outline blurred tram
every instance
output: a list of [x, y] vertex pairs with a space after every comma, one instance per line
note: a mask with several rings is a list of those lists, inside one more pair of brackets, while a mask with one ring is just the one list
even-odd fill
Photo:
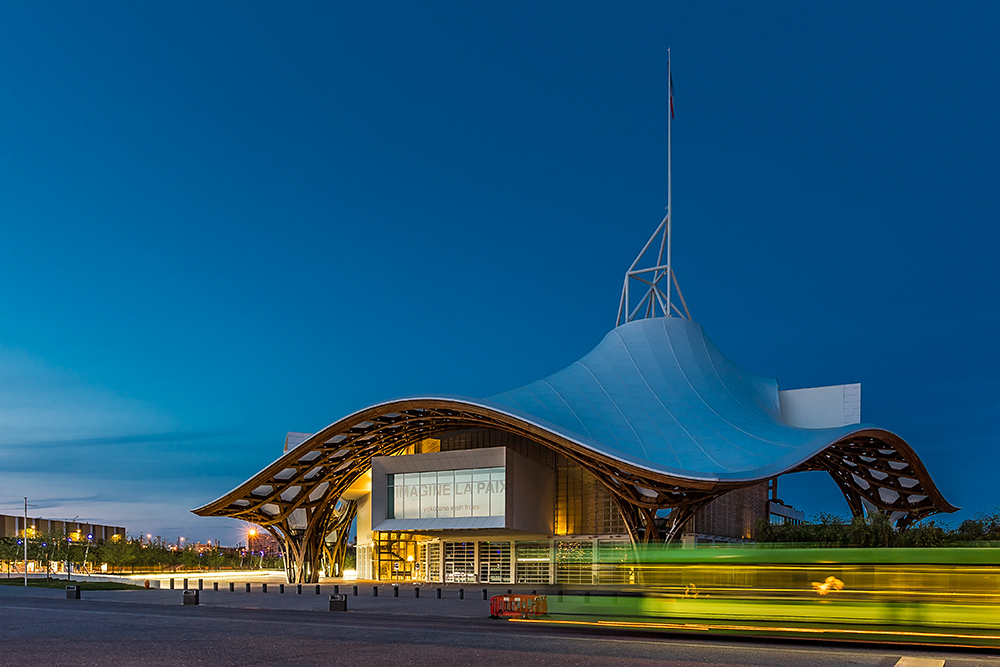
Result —
[[608, 583], [582, 591], [564, 591], [548, 601], [549, 618], [634, 627], [710, 628], [723, 623], [731, 631], [740, 629], [778, 631], [864, 635], [884, 641], [900, 638], [910, 642], [953, 643], [959, 645], [1000, 646], [1000, 548], [904, 548], [882, 549], [846, 548], [718, 548], [674, 549], [660, 546], [608, 553], [596, 567], [594, 580]]

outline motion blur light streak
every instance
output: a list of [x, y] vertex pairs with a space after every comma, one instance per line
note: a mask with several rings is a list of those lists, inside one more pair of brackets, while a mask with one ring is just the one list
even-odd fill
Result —
[[839, 635], [882, 641], [886, 638], [937, 643], [962, 640], [981, 646], [999, 647], [1000, 548], [902, 549], [720, 548], [687, 550], [637, 549], [616, 563], [604, 561], [596, 583], [614, 584], [614, 589], [592, 590], [588, 596], [563, 594], [549, 604], [547, 622], [581, 623], [597, 626], [696, 631]]
[[821, 595], [825, 595], [830, 592], [842, 590], [844, 587], [844, 583], [835, 577], [831, 576], [826, 579], [824, 583], [812, 582], [813, 588]]

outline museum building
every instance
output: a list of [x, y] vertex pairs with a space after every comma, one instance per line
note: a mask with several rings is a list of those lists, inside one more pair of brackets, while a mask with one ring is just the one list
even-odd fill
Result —
[[[284, 543], [289, 581], [305, 583], [340, 573], [355, 520], [358, 578], [382, 581], [617, 584], [632, 545], [673, 542], [687, 544], [752, 541], [759, 521], [800, 522], [803, 515], [778, 499], [778, 477], [804, 471], [825, 471], [836, 482], [854, 516], [885, 512], [901, 527], [937, 512], [953, 512], [913, 449], [893, 432], [861, 422], [860, 384], [851, 384], [784, 391], [775, 380], [750, 373], [728, 358], [691, 317], [665, 254], [670, 224], [667, 216], [626, 274], [617, 324], [593, 350], [568, 367], [534, 383], [485, 399], [442, 395], [411, 396], [376, 404], [344, 417], [315, 434], [288, 433], [284, 454], [241, 486], [193, 512], [202, 516], [227, 516], [261, 525]], [[651, 267], [639, 267], [652, 247]]]

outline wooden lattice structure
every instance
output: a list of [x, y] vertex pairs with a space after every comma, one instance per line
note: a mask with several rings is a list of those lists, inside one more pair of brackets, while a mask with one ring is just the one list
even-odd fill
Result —
[[[330, 567], [342, 568], [350, 525], [357, 513], [357, 503], [341, 499], [346, 490], [371, 467], [371, 458], [398, 454], [424, 440], [453, 431], [472, 428], [497, 429], [531, 439], [578, 462], [615, 497], [634, 543], [675, 540], [682, 525], [709, 501], [733, 489], [760, 483], [766, 477], [736, 481], [700, 480], [665, 474], [627, 463], [542, 426], [474, 401], [429, 397], [387, 402], [355, 413], [313, 435], [239, 487], [193, 512], [202, 516], [227, 516], [261, 525], [285, 544], [289, 582], [307, 583], [317, 582], [324, 554]], [[865, 503], [879, 511], [898, 514], [901, 527], [935, 512], [956, 510], [942, 496], [912, 448], [895, 435], [876, 429], [864, 429], [832, 444], [789, 472], [821, 469], [830, 473], [842, 490], [856, 516], [865, 512]], [[669, 509], [665, 527], [656, 514]]]

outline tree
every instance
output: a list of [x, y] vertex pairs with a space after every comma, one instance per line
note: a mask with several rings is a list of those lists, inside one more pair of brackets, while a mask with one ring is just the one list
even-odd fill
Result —
[[13, 537], [2, 537], [0, 540], [0, 561], [5, 561], [7, 568], [7, 574], [10, 574], [12, 562], [23, 559], [23, 547], [18, 542], [17, 538]]
[[968, 542], [986, 541], [991, 542], [1000, 541], [1000, 507], [996, 507], [991, 512], [981, 511], [972, 518], [963, 522], [955, 532], [957, 540]]
[[815, 521], [796, 525], [790, 524], [772, 525], [762, 521], [758, 523], [757, 540], [762, 543], [782, 543], [829, 547], [942, 547], [958, 545], [972, 545], [1000, 542], [1000, 508], [996, 508], [990, 512], [981, 511], [972, 518], [962, 522], [958, 528], [948, 529], [932, 521], [922, 521], [901, 530], [896, 530], [889, 516], [880, 512], [863, 517], [854, 517], [848, 522], [834, 515], [820, 514]]
[[124, 535], [115, 534], [101, 544], [99, 551], [100, 559], [108, 564], [113, 572], [124, 567], [129, 564], [134, 556], [133, 552], [129, 544], [129, 539]]

